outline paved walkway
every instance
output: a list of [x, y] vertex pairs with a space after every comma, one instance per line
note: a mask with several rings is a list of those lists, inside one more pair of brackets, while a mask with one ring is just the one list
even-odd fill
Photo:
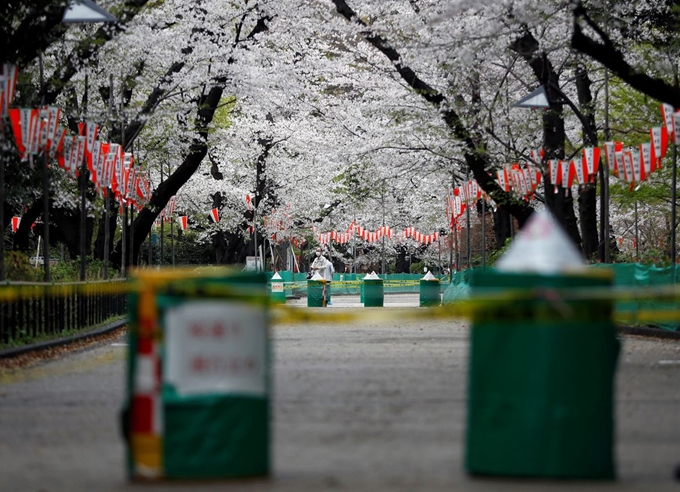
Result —
[[[384, 297], [384, 307], [387, 308], [419, 307], [419, 294], [414, 293], [412, 294], [386, 294]], [[365, 306], [360, 301], [360, 295], [338, 295], [332, 294], [331, 301], [331, 305], [327, 306], [329, 308], [362, 308]], [[287, 300], [287, 304], [293, 306], [307, 306], [307, 297], [301, 297], [298, 299], [291, 299]]]
[[[619, 482], [601, 483], [468, 478], [463, 469], [468, 341], [469, 331], [465, 323], [453, 320], [394, 320], [356, 324], [294, 324], [273, 326], [273, 474], [271, 480], [229, 483], [128, 484], [125, 474], [124, 447], [118, 428], [118, 413], [124, 393], [126, 343], [123, 339], [24, 370], [0, 372], [0, 492], [17, 492], [224, 491], [266, 492], [371, 491], [531, 491], [558, 490], [633, 491], [678, 491], [680, 484], [673, 481], [673, 469], [680, 460], [680, 346], [678, 342], [624, 337], [617, 380], [616, 403], [616, 458]], [[357, 308], [358, 299], [337, 297], [328, 309]], [[398, 300], [415, 306], [415, 298]]]

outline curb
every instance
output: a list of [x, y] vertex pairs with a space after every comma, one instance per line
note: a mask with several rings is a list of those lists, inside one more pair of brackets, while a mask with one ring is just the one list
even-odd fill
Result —
[[[109, 333], [123, 327], [129, 322], [126, 318], [101, 327], [95, 330], [66, 337], [4, 350], [0, 350], [0, 359], [11, 357], [34, 351], [38, 351], [64, 345], [97, 336]], [[618, 333], [623, 334], [665, 339], [680, 340], [680, 331], [672, 331], [648, 327], [618, 326], [616, 328]]]
[[624, 326], [617, 326], [617, 330], [620, 334], [641, 336], [653, 338], [680, 340], [680, 331], [673, 331], [656, 328], [648, 327]]
[[65, 345], [89, 338], [110, 333], [128, 324], [128, 320], [124, 318], [94, 330], [65, 337], [8, 349], [0, 350], [0, 359], [21, 355], [25, 353], [44, 350], [55, 347]]

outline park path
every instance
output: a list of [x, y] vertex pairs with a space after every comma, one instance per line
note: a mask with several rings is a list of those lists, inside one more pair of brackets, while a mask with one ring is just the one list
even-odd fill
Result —
[[[227, 488], [224, 483], [144, 485], [129, 485], [124, 474], [124, 450], [118, 427], [118, 413], [124, 392], [125, 338], [120, 339], [29, 368], [0, 372], [0, 492], [55, 492], [151, 490], [194, 491], [233, 490], [258, 491], [299, 491], [340, 490], [356, 491], [429, 490], [437, 491], [518, 490], [678, 490], [680, 484], [672, 481], [673, 467], [680, 462], [680, 343], [625, 336], [617, 380], [617, 461], [620, 480], [614, 483], [545, 482], [471, 479], [462, 472], [468, 330], [466, 323], [450, 320], [400, 321], [394, 318], [389, 321], [340, 325], [330, 324], [278, 325], [272, 328], [274, 371], [273, 418], [273, 479], [239, 482]], [[333, 303], [333, 309], [356, 309], [349, 298]]]

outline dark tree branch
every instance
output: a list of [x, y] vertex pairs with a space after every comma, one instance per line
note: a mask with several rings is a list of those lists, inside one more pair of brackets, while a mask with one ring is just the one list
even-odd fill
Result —
[[[615, 46], [609, 37], [593, 20], [580, 1], [573, 12], [574, 16], [573, 31], [571, 41], [571, 47], [599, 62], [633, 88], [662, 102], [668, 103], [674, 107], [680, 107], [680, 91], [673, 86], [658, 78], [647, 75], [638, 71], [626, 61], [622, 52]], [[584, 34], [581, 26], [582, 22], [594, 30], [603, 42], [598, 42]]]

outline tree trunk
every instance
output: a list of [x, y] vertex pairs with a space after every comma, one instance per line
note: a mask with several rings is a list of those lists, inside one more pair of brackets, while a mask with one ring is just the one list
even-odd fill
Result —
[[[105, 230], [105, 225], [106, 223], [104, 211], [103, 210], [101, 216], [99, 219], [98, 233], [94, 245], [94, 258], [101, 260], [105, 259], [104, 258]], [[117, 224], [117, 220], [119, 209], [118, 203], [111, 199], [110, 203], [109, 218], [109, 258], [111, 258], [111, 254], [114, 248], [114, 238]]]
[[[395, 268], [395, 273], [409, 273], [409, 266], [407, 258], [408, 254], [407, 248], [405, 246], [401, 245], [398, 249]], [[448, 263], [448, 257], [447, 260]]]
[[65, 209], [51, 209], [51, 217], [56, 226], [55, 231], [55, 235], [50, 234], [50, 239], [56, 242], [63, 242], [67, 247], [69, 256], [72, 260], [77, 258], [80, 254], [80, 243], [79, 239], [80, 235], [80, 214], [75, 215], [72, 211]]
[[[544, 162], [550, 159], [564, 159], [564, 148], [566, 139], [563, 115], [563, 103], [559, 102], [562, 96], [559, 86], [559, 77], [547, 56], [544, 52], [539, 52], [539, 43], [527, 28], [521, 37], [513, 42], [510, 48], [524, 59], [532, 69], [538, 81], [544, 86], [550, 106], [543, 114], [543, 148], [545, 153]], [[573, 196], [570, 188], [559, 187], [554, 194], [554, 186], [550, 179], [549, 173], [544, 170], [545, 200], [550, 211], [563, 226], [575, 244], [580, 248], [582, 241], [579, 232], [573, 204]]]
[[237, 232], [220, 231], [212, 237], [213, 246], [215, 249], [217, 264], [244, 264], [246, 260], [246, 256], [253, 250], [252, 243], [247, 244], [244, 239], [243, 235]]
[[511, 225], [512, 218], [508, 212], [499, 208], [493, 214], [493, 230], [497, 249], [502, 248], [510, 237], [512, 232]]
[[[130, 238], [131, 234], [127, 234], [128, 248], [132, 246], [132, 264], [136, 266], [141, 245], [151, 230], [154, 222], [172, 196], [176, 195], [180, 188], [188, 181], [198, 168], [207, 153], [207, 146], [208, 126], [212, 120], [224, 90], [224, 85], [222, 83], [211, 88], [207, 95], [203, 97], [199, 103], [199, 108], [196, 123], [197, 134], [194, 138], [187, 155], [181, 165], [164, 181], [158, 187], [153, 193], [149, 204], [143, 208], [137, 216], [132, 226], [134, 230], [134, 243], [130, 244]], [[120, 240], [111, 257], [112, 264], [118, 269], [122, 264], [121, 251], [123, 245]]]
[[29, 248], [29, 233], [31, 232], [32, 226], [37, 219], [41, 215], [43, 208], [43, 201], [41, 197], [35, 201], [22, 216], [20, 224], [14, 239], [14, 249], [19, 251], [28, 252]]
[[[597, 195], [595, 183], [589, 183], [579, 187], [579, 193], [578, 202], [581, 232], [583, 239], [583, 252], [586, 259], [593, 260], [599, 249], [599, 241], [597, 225]], [[583, 127], [584, 141], [586, 145], [594, 147], [598, 146], [597, 131], [591, 89], [591, 82], [584, 67], [580, 65], [576, 71], [576, 84], [580, 108], [583, 116], [581, 119]]]

